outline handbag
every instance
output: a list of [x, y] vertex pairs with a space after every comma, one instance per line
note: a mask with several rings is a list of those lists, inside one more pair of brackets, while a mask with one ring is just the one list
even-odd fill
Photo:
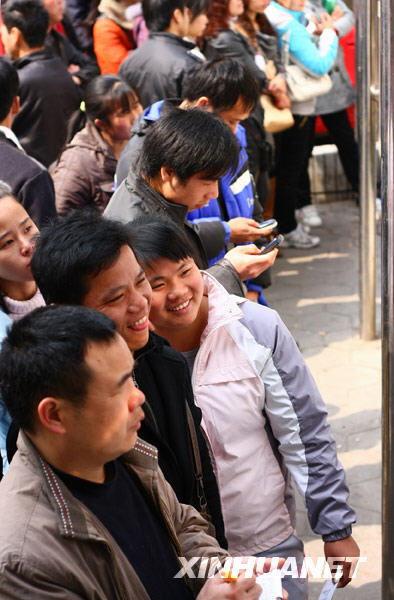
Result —
[[283, 47], [282, 52], [282, 59], [286, 74], [286, 81], [288, 89], [288, 96], [292, 102], [302, 102], [310, 100], [318, 96], [328, 93], [332, 87], [332, 82], [330, 76], [326, 74], [322, 76], [316, 75], [297, 64], [290, 64], [289, 53], [289, 39], [290, 31], [286, 31], [282, 38]]
[[264, 129], [270, 133], [278, 133], [293, 126], [294, 124], [294, 119], [290, 109], [286, 108], [280, 109], [275, 105], [272, 97], [266, 94], [262, 94], [260, 97], [260, 101], [261, 105], [264, 110]]

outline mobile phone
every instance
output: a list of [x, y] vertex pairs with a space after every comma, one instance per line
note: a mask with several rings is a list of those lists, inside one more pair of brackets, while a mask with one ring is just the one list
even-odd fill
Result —
[[282, 242], [284, 238], [282, 234], [278, 234], [275, 238], [264, 247], [261, 249], [260, 254], [265, 254], [271, 251], [275, 248], [279, 246]]
[[276, 220], [272, 218], [260, 223], [259, 222], [258, 228], [263, 230], [268, 229], [272, 229], [276, 228], [278, 224]]

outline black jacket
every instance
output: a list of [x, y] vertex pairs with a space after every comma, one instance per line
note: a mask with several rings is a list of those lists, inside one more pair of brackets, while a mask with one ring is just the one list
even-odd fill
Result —
[[24, 207], [39, 228], [52, 218], [56, 217], [55, 196], [53, 181], [46, 168], [37, 161], [25, 154], [10, 140], [0, 130], [0, 179], [8, 183], [11, 187], [13, 193]]
[[80, 101], [80, 94], [78, 89], [61, 60], [45, 48], [31, 53], [15, 61], [14, 65], [18, 71], [20, 81], [19, 92], [21, 104], [21, 110], [14, 120], [12, 128], [27, 153], [35, 158], [47, 167], [56, 160], [65, 142], [67, 130], [67, 121], [71, 114], [78, 108]]
[[[198, 227], [188, 222], [186, 218], [187, 210], [186, 206], [169, 201], [156, 191], [140, 176], [134, 177], [131, 171], [114, 194], [104, 212], [104, 216], [122, 221], [127, 223], [135, 220], [140, 217], [152, 215], [156, 217], [165, 217], [183, 227], [194, 251], [194, 257], [200, 269], [207, 269], [208, 265], [208, 259], [216, 257], [222, 250], [224, 245], [224, 228], [218, 221], [206, 222], [201, 223]], [[223, 258], [209, 269], [210, 273], [224, 286], [229, 293], [244, 296], [243, 286], [235, 269], [227, 259]]]
[[195, 405], [188, 367], [182, 355], [157, 334], [150, 333], [148, 344], [141, 350], [135, 352], [136, 363], [134, 373], [138, 385], [147, 398], [143, 408], [146, 418], [142, 421], [139, 436], [158, 448], [159, 465], [181, 503], [190, 504], [200, 511], [200, 505], [193, 457], [191, 440], [186, 413], [186, 404], [188, 404], [192, 415], [197, 436], [202, 465], [204, 486], [209, 512], [216, 530], [216, 536], [221, 546], [227, 548], [218, 489], [206, 443], [200, 429], [201, 411]]
[[174, 34], [159, 32], [150, 34], [148, 40], [130, 54], [122, 63], [119, 70], [119, 75], [132, 87], [138, 91], [141, 102], [144, 108], [156, 101], [162, 99], [183, 97], [184, 84], [191, 68], [201, 61], [200, 56], [195, 53], [195, 45]]
[[100, 71], [96, 61], [82, 52], [66, 37], [55, 30], [53, 28], [46, 37], [45, 46], [46, 48], [52, 51], [52, 53], [60, 58], [67, 68], [71, 63], [77, 65], [81, 68], [75, 74], [81, 81], [82, 86], [96, 76], [100, 75]]
[[265, 73], [257, 67], [254, 59], [255, 53], [247, 38], [240, 33], [230, 29], [220, 30], [216, 36], [207, 40], [203, 51], [208, 60], [219, 58], [231, 58], [240, 60], [253, 74], [261, 91], [266, 87], [268, 82]]

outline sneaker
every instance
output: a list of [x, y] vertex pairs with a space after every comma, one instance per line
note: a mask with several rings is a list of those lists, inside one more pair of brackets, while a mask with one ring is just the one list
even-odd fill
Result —
[[304, 225], [311, 227], [318, 227], [322, 225], [322, 220], [318, 213], [317, 209], [315, 205], [309, 204], [295, 211], [296, 218], [298, 222]]
[[320, 238], [317, 236], [311, 236], [305, 229], [302, 224], [299, 223], [296, 228], [292, 231], [284, 235], [284, 239], [281, 244], [281, 247], [286, 248], [290, 248], [307, 249], [312, 248], [320, 244]]

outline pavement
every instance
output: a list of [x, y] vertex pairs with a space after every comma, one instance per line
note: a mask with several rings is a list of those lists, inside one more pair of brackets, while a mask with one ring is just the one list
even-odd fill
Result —
[[[357, 522], [352, 531], [366, 562], [360, 565], [356, 577], [348, 587], [336, 591], [334, 598], [340, 600], [381, 600], [381, 360], [379, 263], [377, 267], [377, 292], [376, 297], [377, 339], [367, 342], [361, 340], [359, 334], [359, 212], [353, 200], [318, 205], [318, 210], [323, 220], [323, 226], [312, 231], [321, 237], [320, 247], [309, 250], [283, 249], [272, 270], [273, 285], [264, 292], [271, 307], [277, 310], [295, 338], [327, 404], [330, 424], [337, 446], [339, 458], [345, 468], [350, 492], [350, 504], [357, 512]], [[304, 539], [306, 556], [315, 558], [324, 555], [322, 540], [311, 531], [301, 499], [297, 497], [297, 533]], [[323, 580], [310, 579], [309, 600], [317, 600], [323, 585]], [[380, 231], [377, 223], [377, 254], [379, 258]]]

